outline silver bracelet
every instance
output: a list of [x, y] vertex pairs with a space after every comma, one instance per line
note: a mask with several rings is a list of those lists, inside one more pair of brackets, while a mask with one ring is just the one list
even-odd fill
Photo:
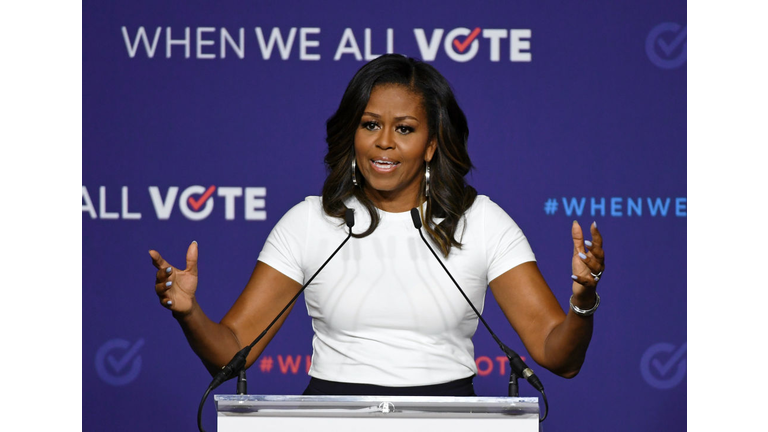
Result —
[[596, 311], [600, 304], [600, 299], [599, 294], [595, 293], [596, 297], [596, 301], [594, 306], [590, 309], [581, 309], [573, 304], [572, 301], [573, 295], [569, 299], [570, 307], [577, 315], [582, 316], [589, 316], [593, 315], [595, 311]]

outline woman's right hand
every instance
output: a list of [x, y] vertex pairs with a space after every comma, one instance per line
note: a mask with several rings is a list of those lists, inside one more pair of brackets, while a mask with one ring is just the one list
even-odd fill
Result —
[[197, 267], [198, 253], [198, 246], [197, 242], [192, 242], [188, 249], [186, 257], [186, 270], [180, 270], [172, 266], [166, 261], [161, 256], [156, 250], [150, 250], [149, 253], [153, 261], [153, 265], [158, 269], [156, 276], [156, 292], [162, 305], [173, 312], [178, 315], [185, 315], [191, 312], [195, 301], [195, 293], [198, 281], [198, 271]]

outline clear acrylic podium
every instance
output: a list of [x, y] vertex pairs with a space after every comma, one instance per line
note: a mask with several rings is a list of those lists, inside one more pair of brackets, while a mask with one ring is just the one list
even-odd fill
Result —
[[375, 396], [295, 396], [261, 395], [214, 395], [217, 413], [218, 432], [284, 431], [385, 432], [425, 432], [429, 430], [448, 431], [466, 431], [471, 430], [515, 432], [539, 432], [539, 413], [538, 398], [484, 397], [425, 397]]

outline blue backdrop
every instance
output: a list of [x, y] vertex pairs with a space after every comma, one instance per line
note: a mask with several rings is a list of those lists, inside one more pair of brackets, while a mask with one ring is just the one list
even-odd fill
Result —
[[[429, 61], [450, 80], [470, 125], [469, 149], [475, 168], [468, 181], [503, 207], [523, 229], [536, 253], [539, 266], [565, 310], [570, 293], [571, 221], [577, 219], [584, 226], [596, 220], [605, 238], [607, 272], [599, 287], [603, 303], [595, 317], [595, 332], [585, 365], [577, 377], [569, 381], [535, 367], [548, 392], [551, 411], [544, 428], [610, 431], [683, 430], [686, 426], [686, 5], [684, 1], [610, 2], [480, 2], [454, 1], [371, 4], [336, 0], [313, 4], [298, 2], [162, 2], [141, 0], [104, 2], [86, 0], [83, 11], [83, 430], [195, 430], [195, 410], [210, 378], [169, 313], [160, 306], [153, 289], [155, 270], [146, 251], [157, 248], [171, 264], [182, 267], [189, 242], [200, 242], [198, 299], [211, 319], [220, 320], [246, 284], [266, 236], [282, 214], [308, 195], [319, 195], [324, 178], [325, 120], [334, 112], [348, 81], [367, 59], [390, 50]], [[306, 385], [312, 333], [305, 307], [297, 307], [259, 361], [249, 369], [249, 391], [260, 394], [299, 394]], [[506, 395], [506, 367], [497, 348], [482, 328], [474, 338], [480, 374], [474, 382], [479, 396]], [[489, 294], [484, 316], [514, 350], [528, 355]], [[204, 427], [215, 430], [214, 402], [207, 402]], [[522, 396], [538, 396], [530, 386], [521, 383]], [[234, 382], [227, 382], [217, 393], [234, 393]]]

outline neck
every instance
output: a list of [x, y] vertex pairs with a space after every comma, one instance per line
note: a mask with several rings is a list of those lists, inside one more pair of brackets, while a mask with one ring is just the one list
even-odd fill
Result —
[[386, 212], [393, 213], [399, 213], [406, 212], [415, 207], [417, 207], [425, 200], [418, 194], [407, 196], [403, 196], [403, 194], [392, 193], [386, 191], [366, 190], [366, 194], [376, 207]]

